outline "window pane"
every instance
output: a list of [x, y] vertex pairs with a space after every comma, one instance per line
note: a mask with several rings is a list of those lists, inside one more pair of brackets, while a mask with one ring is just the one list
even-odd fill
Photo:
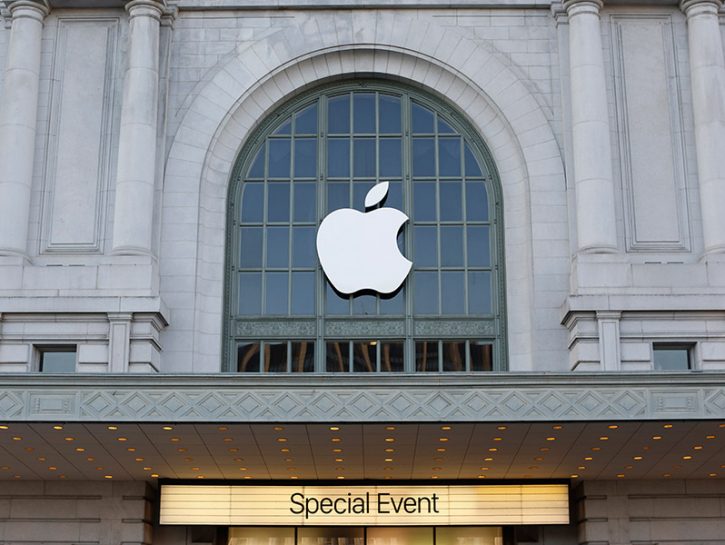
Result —
[[354, 296], [352, 300], [353, 310], [353, 314], [358, 315], [373, 315], [377, 314], [376, 306], [377, 300], [376, 296], [371, 294], [362, 294]]
[[326, 343], [326, 372], [349, 372], [349, 344], [345, 341], [331, 341]]
[[416, 271], [414, 274], [415, 296], [414, 301], [414, 312], [417, 314], [438, 314], [438, 285], [436, 272], [424, 272]]
[[384, 202], [385, 205], [389, 207], [395, 208], [399, 210], [403, 210], [402, 182], [390, 182], [389, 187], [388, 195]]
[[349, 298], [346, 296], [342, 296], [336, 292], [330, 283], [326, 279], [325, 283], [326, 287], [326, 313], [333, 315], [349, 315]]
[[316, 177], [317, 171], [316, 167], [317, 161], [317, 141], [314, 139], [297, 139], [295, 142], [295, 168], [294, 172], [295, 177], [308, 177], [312, 178]]
[[240, 239], [240, 264], [241, 268], [261, 268], [262, 264], [262, 252], [263, 228], [259, 227], [242, 227]]
[[287, 344], [286, 340], [281, 342], [265, 342], [264, 347], [264, 371], [271, 373], [283, 373], [287, 372]]
[[316, 183], [312, 182], [308, 183], [295, 182], [294, 187], [294, 222], [316, 222]]
[[486, 188], [483, 182], [466, 182], [466, 215], [467, 221], [488, 221], [488, 202]]
[[350, 133], [350, 108], [349, 95], [347, 94], [339, 97], [330, 98], [328, 102], [328, 133], [334, 134], [339, 133]]
[[310, 316], [315, 314], [315, 272], [292, 272], [292, 287], [291, 314], [299, 316], [304, 315]]
[[237, 372], [260, 372], [260, 343], [239, 343], [237, 350]]
[[398, 291], [391, 295], [381, 295], [379, 303], [380, 314], [393, 315], [400, 315], [404, 314], [405, 308], [405, 297], [404, 288], [400, 288]]
[[330, 138], [328, 141], [328, 177], [339, 177], [346, 178], [350, 176], [350, 138]]
[[438, 341], [417, 341], [415, 345], [416, 371], [423, 372], [435, 372], [439, 371], [438, 352]]
[[491, 314], [491, 289], [490, 272], [468, 272], [468, 314], [474, 315]]
[[434, 139], [430, 138], [413, 138], [413, 176], [435, 176], [435, 166]]
[[291, 370], [294, 372], [314, 372], [314, 363], [315, 345], [314, 341], [308, 341], [294, 341], [291, 343], [292, 355], [291, 361], [292, 365]]
[[373, 133], [376, 131], [375, 126], [375, 94], [369, 93], [354, 93], [353, 106], [354, 128], [354, 133]]
[[263, 221], [264, 183], [244, 183], [242, 187], [242, 191], [241, 221], [247, 223], [260, 223]]
[[291, 141], [286, 138], [281, 139], [269, 139], [269, 159], [268, 174], [270, 178], [289, 178], [290, 173]]
[[379, 132], [385, 134], [397, 134], [401, 133], [401, 112], [400, 97], [385, 95], [380, 95], [379, 102]]
[[458, 372], [466, 370], [465, 361], [465, 341], [443, 341], [443, 348], [442, 356], [443, 362], [443, 371], [450, 372]]
[[66, 351], [45, 350], [41, 352], [40, 371], [47, 373], [71, 373], [76, 371], [76, 350]]
[[685, 371], [690, 369], [690, 351], [689, 347], [683, 346], [672, 346], [655, 344], [653, 348], [654, 362], [654, 367], [656, 370], [675, 371]]
[[316, 264], [316, 248], [315, 243], [316, 231], [316, 227], [293, 227], [292, 266], [296, 268], [301, 267], [314, 267]]
[[302, 111], [295, 114], [295, 134], [317, 134], [317, 103], [313, 104]]
[[374, 177], [376, 170], [375, 140], [371, 138], [365, 139], [355, 138], [353, 144], [354, 148], [353, 155], [353, 171], [355, 177]]
[[268, 184], [268, 216], [267, 220], [270, 222], [289, 222], [290, 218], [290, 187], [289, 183], [283, 182], [277, 182]]
[[489, 267], [491, 263], [490, 259], [489, 244], [489, 230], [488, 226], [469, 226], [467, 229], [467, 241], [468, 263], [468, 267]]
[[442, 119], [439, 114], [439, 116], [437, 116], [438, 126], [438, 132], [441, 134], [455, 134], [456, 132], [451, 126]]
[[257, 315], [261, 314], [261, 284], [262, 274], [259, 272], [248, 273], [250, 272], [243, 272], [239, 274], [239, 314], [247, 316], [252, 315]]
[[380, 161], [379, 174], [380, 177], [401, 177], [402, 173], [401, 169], [402, 153], [401, 139], [397, 138], [388, 138], [384, 139], [380, 139], [379, 144]]
[[372, 341], [353, 342], [354, 359], [353, 360], [353, 372], [375, 372], [377, 369], [376, 361], [377, 355], [377, 342]]
[[267, 245], [266, 266], [272, 268], [287, 268], [289, 265], [289, 227], [267, 227]]
[[439, 166], [440, 176], [461, 176], [461, 142], [460, 138], [441, 138], [439, 141]]
[[442, 304], [442, 314], [453, 315], [463, 315], [465, 311], [464, 280], [464, 272], [441, 272], [441, 284], [442, 294], [441, 298]]
[[381, 343], [380, 364], [380, 371], [385, 372], [404, 372], [404, 341], [384, 341]]
[[328, 183], [328, 212], [331, 212], [337, 209], [349, 207], [349, 183]]
[[463, 231], [462, 227], [456, 226], [441, 226], [440, 231], [441, 266], [446, 267], [463, 267]]
[[261, 148], [258, 152], [257, 155], [252, 163], [247, 176], [250, 178], [264, 178], [264, 171], [265, 149], [263, 144]]
[[275, 315], [284, 315], [288, 314], [288, 272], [271, 272], [266, 274], [266, 279], [265, 310], [266, 314]]
[[460, 182], [450, 181], [452, 182], [440, 182], [440, 221], [462, 221], [462, 186]]
[[483, 176], [482, 170], [478, 162], [473, 154], [471, 149], [467, 143], [465, 146], [465, 175], [468, 177], [479, 177]]
[[493, 371], [493, 354], [492, 345], [489, 343], [476, 341], [470, 341], [471, 371]]
[[370, 190], [375, 184], [374, 182], [358, 181], [353, 183], [353, 201], [352, 208], [361, 211], [365, 210], [365, 198], [367, 194]]
[[430, 110], [414, 102], [411, 104], [412, 116], [412, 125], [413, 133], [427, 133], [429, 134], [434, 132], [434, 113]]
[[413, 234], [414, 249], [414, 253], [413, 257], [416, 268], [427, 267], [437, 267], [438, 263], [437, 230], [436, 226], [415, 226]]
[[271, 134], [276, 135], [290, 135], [291, 133], [291, 119], [287, 119], [285, 122], [280, 125], [278, 129], [277, 129]]
[[414, 208], [413, 215], [415, 221], [436, 221], [436, 187], [435, 183], [429, 182], [414, 182], [413, 186]]

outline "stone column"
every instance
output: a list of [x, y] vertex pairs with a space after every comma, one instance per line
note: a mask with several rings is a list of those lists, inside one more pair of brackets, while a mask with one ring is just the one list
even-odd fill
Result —
[[0, 95], [0, 255], [27, 255], [27, 244], [37, 119], [43, 21], [49, 10], [46, 0], [11, 0], [8, 5], [12, 18], [12, 23], [4, 82]]
[[701, 205], [705, 255], [725, 254], [725, 163], [723, 159], [722, 145], [725, 140], [725, 62], [718, 18], [718, 11], [722, 5], [722, 0], [682, 0], [680, 6], [687, 16], [691, 82], [693, 97], [696, 151]]
[[613, 253], [617, 251], [617, 238], [609, 118], [599, 13], [603, 0], [566, 0], [564, 4], [569, 20], [569, 38], [571, 105], [571, 119], [573, 138], [573, 160], [578, 242], [577, 248], [579, 253]]
[[164, 7], [163, 0], [133, 0], [126, 5], [130, 18], [128, 64], [124, 84], [120, 129], [112, 250], [113, 254], [127, 254], [146, 255], [151, 253], [156, 163], [158, 94], [159, 90], [159, 42], [160, 20]]

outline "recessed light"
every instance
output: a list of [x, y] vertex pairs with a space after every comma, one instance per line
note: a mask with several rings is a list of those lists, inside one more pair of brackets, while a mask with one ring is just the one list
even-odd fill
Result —
[[393, 462], [393, 458], [385, 458], [384, 461], [388, 463]]
[[200, 468], [198, 467], [192, 467], [191, 470], [194, 471], [200, 471]]
[[336, 448], [332, 449], [332, 452], [335, 453], [342, 453], [343, 451], [343, 449], [339, 448]]
[[685, 456], [683, 456], [682, 459], [685, 460], [692, 460], [693, 457], [689, 455]]
[[172, 426], [163, 426], [162, 429], [166, 431], [170, 431], [174, 429], [173, 428]]
[[607, 436], [602, 436], [598, 438], [600, 439], [598, 440], [602, 441], [606, 441], [610, 438]]
[[129, 452], [136, 452], [136, 448], [134, 447], [128, 447], [127, 450]]
[[13, 435], [12, 440], [17, 441], [21, 441], [22, 439], [22, 437], [20, 436], [14, 436]]
[[275, 431], [283, 431], [284, 429], [284, 427], [282, 426], [274, 426], [273, 429]]
[[708, 435], [707, 434], [706, 439], [711, 440], [711, 439], [715, 439], [717, 437], [714, 435]]
[[149, 476], [153, 478], [158, 478], [159, 476], [159, 474], [155, 473], [153, 473]]
[[95, 458], [91, 456], [90, 456], [85, 459], [90, 462], [91, 462], [95, 461]]
[[620, 473], [620, 474], [615, 475], [618, 477], [616, 478], [624, 478], [625, 476], [625, 475]]
[[295, 480], [298, 479], [298, 476], [292, 475], [294, 476], [290, 476], [290, 480], [291, 479]]
[[492, 457], [486, 457], [485, 456], [484, 461], [489, 462], [494, 460], [494, 458]]
[[538, 451], [543, 452], [547, 452], [551, 449], [547, 447], [542, 447], [538, 449], [540, 450]]
[[697, 445], [693, 447], [693, 450], [702, 450], [703, 448], [703, 446], [699, 445]]
[[441, 426], [440, 430], [441, 429], [443, 431], [449, 431], [453, 428], [450, 427], [452, 426], [447, 425]]
[[251, 475], [247, 475], [243, 477], [245, 480], [249, 480], [253, 478]]
[[601, 450], [601, 448], [599, 447], [593, 447], [590, 449], [594, 452], [602, 451]]
[[221, 426], [217, 427], [217, 430], [221, 432], [225, 432], [228, 431], [228, 427], [226, 426]]
[[584, 457], [584, 460], [587, 461], [592, 461], [593, 459], [593, 457], [589, 456], [588, 457]]
[[447, 437], [440, 437], [439, 440], [439, 442], [448, 442], [449, 440], [449, 438]]
[[340, 427], [338, 426], [330, 426], [329, 429], [331, 431], [339, 431], [340, 429]]
[[[119, 437], [118, 436], [117, 441], [122, 442], [126, 442], [128, 439], [125, 437]], [[66, 439], [68, 439], [67, 437]]]
[[118, 430], [118, 427], [114, 425], [111, 425], [107, 426], [108, 431], [109, 430], [114, 431]]
[[142, 470], [147, 471], [151, 471], [152, 469], [152, 467], [148, 466], [142, 468], [144, 469]]
[[390, 443], [395, 442], [395, 439], [392, 437], [386, 437], [384, 441]]
[[144, 461], [144, 458], [140, 457], [139, 457], [135, 458], [136, 463], [137, 462], [141, 462]]
[[10, 466], [6, 466], [7, 465], [3, 466], [0, 466], [0, 470], [1, 470], [5, 471], [10, 469]]
[[483, 466], [485, 467], [480, 467], [480, 470], [483, 471], [489, 471], [490, 469], [491, 468], [487, 467]]
[[96, 470], [100, 471], [104, 469], [102, 466], [97, 466], [96, 468], [95, 466], [95, 470]]
[[188, 452], [186, 451], [189, 449], [182, 447], [181, 448], [177, 448], [177, 452], [182, 453]]
[[54, 425], [52, 428], [55, 430], [62, 430], [64, 429], [62, 425]]
[[549, 441], [555, 441], [556, 439], [556, 437], [546, 437], [546, 440]]
[[571, 473], [570, 478], [577, 478], [580, 476], [577, 474], [572, 474]]
[[396, 426], [389, 425], [384, 428], [388, 431], [392, 431], [396, 430]]
[[717, 477], [717, 473], [709, 473], [708, 476], [711, 477]]
[[170, 437], [170, 442], [180, 442], [181, 439], [178, 437], [172, 437], [171, 439]]
[[508, 429], [507, 426], [506, 426], [500, 425], [502, 426], [497, 426], [497, 430], [502, 431], [504, 431]]
[[337, 479], [342, 480], [346, 478], [343, 476], [337, 476]]
[[66, 475], [62, 474], [61, 474], [57, 477], [60, 479], [65, 479], [67, 478]]
[[342, 439], [339, 437], [332, 437], [330, 442], [337, 443], [341, 442]]
[[239, 450], [239, 448], [233, 447], [232, 448], [228, 448], [228, 452], [233, 453], [237, 453]]
[[335, 462], [342, 462], [345, 460], [342, 458], [335, 458]]
[[619, 426], [617, 425], [609, 425], [608, 428], [609, 429], [615, 430], [619, 428]]
[[486, 475], [478, 475], [477, 478], [481, 479], [485, 479], [486, 477]]
[[246, 471], [249, 469], [246, 467], [239, 467], [239, 470], [242, 471]]
[[75, 438], [73, 437], [65, 437], [64, 440], [68, 442], [71, 442], [75, 440]]
[[338, 471], [343, 471], [346, 469], [343, 467], [335, 467], [335, 470]]
[[560, 425], [555, 425], [551, 427], [553, 428], [551, 429], [556, 430], [560, 430], [564, 427]]
[[656, 440], [661, 440], [662, 438], [662, 436], [656, 435], [651, 437], [653, 438], [651, 439]]
[[434, 479], [438, 479], [438, 476], [436, 475], [434, 475], [430, 478]]
[[491, 452], [497, 452], [498, 449], [496, 448], [489, 448], [488, 451]]
[[642, 456], [635, 456], [634, 455], [633, 460], [638, 461], [644, 460]]
[[55, 466], [50, 466], [49, 465], [48, 470], [53, 471], [57, 470], [57, 467]]
[[386, 448], [385, 447], [384, 452], [386, 452], [391, 453], [395, 451], [395, 449], [390, 447]]
[[664, 478], [668, 478], [672, 476], [670, 475], [672, 474], [667, 473], [663, 474], [663, 476]]
[[[293, 462], [293, 458], [285, 458], [284, 462], [289, 463]], [[240, 459], [237, 460], [242, 461], [241, 457]]]
[[577, 469], [580, 470], [586, 470], [586, 466], [578, 466]]
[[436, 451], [441, 453], [446, 452], [446, 448], [444, 447], [439, 447], [435, 449], [437, 450]]
[[85, 452], [85, 448], [80, 447], [76, 447], [78, 448], [75, 448], [75, 451], [80, 453]]
[[534, 462], [535, 461], [539, 462], [544, 461], [544, 457], [538, 456], [534, 458]]
[[285, 453], [289, 453], [290, 451], [290, 449], [285, 447], [286, 448], [282, 448], [281, 447], [280, 452]]
[[107, 479], [111, 479], [114, 477], [111, 475], [104, 475], [104, 478]]
[[437, 467], [435, 467], [430, 468], [434, 471], [442, 471], [442, 469], [443, 468], [435, 466]]
[[672, 424], [665, 424], [664, 423], [663, 428], [668, 429], [674, 428]]
[[629, 470], [633, 469], [633, 466], [632, 465], [629, 465], [625, 466], [626, 471], [627, 470]]
[[283, 443], [287, 442], [287, 438], [283, 437], [280, 437], [276, 439], [277, 442], [282, 443]]
[[8, 430], [9, 428], [9, 426], [5, 425], [0, 425], [0, 430]]
[[721, 423], [720, 425], [719, 423], [719, 428], [725, 428], [725, 423]]

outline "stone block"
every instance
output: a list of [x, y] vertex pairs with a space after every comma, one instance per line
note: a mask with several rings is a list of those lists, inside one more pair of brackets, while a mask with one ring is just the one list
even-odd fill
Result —
[[27, 364], [30, 360], [30, 345], [26, 344], [13, 344], [6, 342], [0, 343], [0, 364]]
[[108, 347], [107, 343], [83, 343], [78, 345], [78, 353], [77, 360], [79, 364], [108, 363]]
[[633, 264], [632, 269], [633, 285], [641, 287], [659, 287], [670, 288], [674, 291], [680, 289], [707, 286], [707, 272], [703, 264]]

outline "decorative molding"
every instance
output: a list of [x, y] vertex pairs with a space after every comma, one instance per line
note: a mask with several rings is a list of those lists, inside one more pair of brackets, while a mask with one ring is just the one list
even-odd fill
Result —
[[405, 337], [405, 323], [403, 319], [394, 320], [365, 320], [327, 319], [325, 322], [325, 336], [331, 338], [340, 338], [345, 339], [358, 336], [367, 336], [372, 338], [399, 337]]
[[240, 319], [236, 321], [236, 336], [258, 339], [301, 338], [316, 338], [316, 323], [314, 319], [295, 319], [277, 318], [272, 320], [244, 320]]
[[370, 377], [332, 375], [296, 377], [277, 377], [226, 375], [182, 375], [162, 376], [100, 375], [52, 376], [35, 374], [7, 375], [0, 380], [0, 411], [4, 421], [127, 422], [329, 422], [379, 422], [402, 421], [412, 422], [591, 421], [636, 421], [666, 419], [725, 419], [725, 373], [516, 374], [489, 373], [446, 375], [409, 375]]
[[464, 337], [462, 338], [475, 337], [483, 337], [494, 336], [496, 333], [496, 325], [494, 320], [477, 320], [473, 321], [451, 320], [434, 320], [428, 321], [417, 319], [414, 325], [414, 335], [418, 337], [441, 338]]

